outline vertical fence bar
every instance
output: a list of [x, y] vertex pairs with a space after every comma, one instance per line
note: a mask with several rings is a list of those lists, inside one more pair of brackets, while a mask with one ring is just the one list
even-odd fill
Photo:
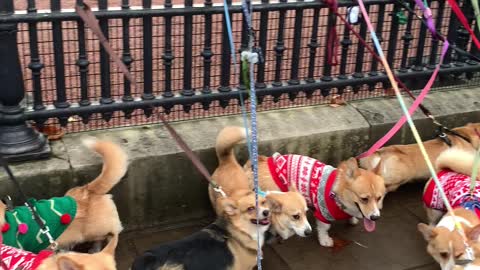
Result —
[[[192, 42], [193, 38], [193, 19], [192, 15], [185, 15], [184, 18], [184, 59], [183, 57], [184, 62], [183, 67], [184, 65], [183, 84], [183, 89], [181, 93], [184, 96], [190, 96], [194, 95], [194, 90], [192, 87], [192, 70], [193, 54], [192, 56], [193, 44]], [[185, 0], [185, 8], [192, 8], [193, 4], [193, 0]], [[184, 109], [187, 113], [190, 109], [191, 105], [184, 105]]]
[[420, 31], [418, 40], [418, 44], [416, 52], [415, 60], [412, 69], [416, 71], [422, 71], [424, 68], [423, 60], [425, 48], [426, 40], [427, 28], [424, 24], [420, 24]]
[[[212, 48], [212, 24], [213, 26], [212, 19], [212, 14], [208, 13], [205, 14], [204, 35], [204, 49], [201, 54], [204, 59], [203, 72], [203, 85], [202, 94], [211, 94], [211, 65], [212, 61], [211, 59], [213, 55]], [[209, 110], [211, 102], [205, 100], [202, 104], [204, 110]], [[213, 5], [212, 0], [206, 0], [204, 3], [205, 7], [210, 7]]]
[[[340, 66], [339, 75], [339, 79], [348, 79], [347, 71], [346, 70], [348, 58], [348, 54], [349, 48], [352, 44], [352, 40], [350, 38], [350, 31], [348, 27], [344, 26], [343, 38], [341, 42], [342, 49]], [[339, 91], [340, 93], [340, 88]]]
[[[45, 65], [41, 62], [39, 54], [38, 35], [37, 23], [31, 21], [28, 25], [29, 39], [30, 49], [31, 61], [28, 67], [32, 72], [33, 82], [33, 110], [41, 110], [45, 109], [43, 102], [42, 91], [41, 76], [41, 72]], [[31, 14], [36, 13], [37, 11], [34, 0], [28, 0], [28, 13]], [[37, 124], [42, 125], [42, 121], [37, 121]]]
[[[242, 11], [242, 24], [241, 39], [239, 53], [248, 50], [248, 45], [249, 47], [248, 40], [248, 26], [245, 15]], [[238, 76], [239, 82], [239, 90], [246, 90], [247, 88], [244, 84], [242, 80], [242, 76]]]
[[[164, 61], [165, 71], [165, 89], [163, 95], [166, 98], [170, 98], [174, 96], [172, 89], [172, 64], [174, 57], [172, 50], [172, 17], [168, 14], [165, 18], [165, 24], [164, 53], [162, 57]], [[172, 8], [172, 0], [165, 0], [165, 8]], [[171, 106], [164, 106], [165, 113], [169, 114], [173, 105]]]
[[[278, 27], [277, 34], [277, 39], [276, 44], [274, 48], [276, 57], [274, 82], [271, 84], [274, 86], [282, 86], [282, 65], [283, 55], [285, 50], [284, 39], [284, 34], [286, 14], [286, 10], [283, 9], [279, 11]], [[273, 101], [278, 102], [280, 98], [281, 94], [280, 93], [276, 94], [273, 94]], [[288, 0], [280, 0], [280, 2], [284, 3]]]
[[[110, 57], [101, 44], [99, 44], [100, 48], [100, 61], [101, 93], [100, 104], [108, 104], [115, 103], [111, 96], [111, 76]], [[99, 18], [99, 24], [101, 29], [106, 38], [109, 39], [109, 22], [107, 18]], [[98, 0], [98, 7], [100, 11], [107, 10], [108, 8], [108, 0]], [[102, 117], [106, 122], [110, 121], [113, 114], [111, 111], [106, 113], [102, 113]]]
[[[0, 125], [0, 154], [9, 161], [22, 161], [42, 158], [50, 156], [50, 149], [46, 138], [37, 132], [25, 122], [24, 108], [19, 105], [25, 96], [24, 81], [19, 56], [17, 41], [17, 23], [7, 23], [0, 21], [0, 65], [3, 67], [0, 71], [0, 85], [2, 85], [2, 91], [0, 91]], [[12, 16], [14, 12], [13, 0], [2, 0], [0, 3], [0, 16], [5, 17]]]
[[[86, 46], [85, 26], [82, 20], [77, 20], [78, 36], [78, 45], [79, 51], [78, 58], [75, 64], [79, 67], [80, 77], [80, 91], [81, 95], [79, 103], [80, 106], [88, 106], [92, 103], [89, 101], [88, 88], [88, 73], [89, 69], [88, 68], [90, 64], [87, 57]], [[83, 124], [87, 124], [89, 120], [90, 114], [81, 115]], [[77, 0], [77, 5], [83, 6], [83, 0]]]
[[[261, 49], [262, 53], [264, 57], [266, 56], [267, 38], [268, 31], [269, 17], [269, 12], [267, 11], [264, 11], [260, 12], [260, 24], [259, 41], [259, 45]], [[256, 86], [257, 89], [262, 89], [266, 88], [265, 79], [265, 61], [258, 63]], [[261, 3], [264, 4], [268, 4], [270, 0], [262, 0]], [[259, 99], [259, 103], [261, 101], [260, 97]]]
[[[324, 81], [332, 81], [332, 66], [330, 62], [329, 56], [330, 52], [330, 46], [335, 46], [332, 44], [328, 44], [329, 40], [329, 32], [325, 36], [325, 52], [324, 65], [323, 72], [321, 80]], [[328, 32], [336, 26], [336, 15], [331, 11], [333, 10], [329, 9], [327, 26], [327, 30]], [[326, 88], [322, 89], [320, 89], [321, 93], [324, 97], [329, 95], [331, 90], [332, 89]], [[332, 55], [332, 60], [335, 55], [333, 54]], [[335, 52], [332, 51], [332, 53], [335, 53]]]
[[[386, 5], [384, 4], [380, 4], [378, 14], [377, 20], [376, 31], [380, 43], [383, 42], [383, 30], [385, 15]], [[372, 56], [372, 62], [371, 69], [369, 73], [369, 75], [374, 76], [378, 75], [378, 61], [376, 61]], [[388, 62], [392, 65], [394, 63]], [[393, 39], [392, 42], [394, 42]]]
[[[153, 51], [152, 38], [153, 34], [152, 27], [152, 17], [148, 16], [143, 16], [142, 21], [143, 19], [143, 61], [144, 83], [144, 87], [142, 97], [145, 100], [149, 100], [154, 99], [153, 90]], [[144, 9], [150, 9], [152, 4], [151, 0], [144, 0], [142, 5]], [[145, 111], [147, 115], [148, 111]]]
[[[53, 42], [55, 74], [55, 83], [57, 96], [56, 100], [54, 104], [56, 108], [67, 108], [71, 105], [67, 101], [66, 89], [65, 76], [65, 72], [63, 40], [62, 21], [56, 20], [52, 22]], [[61, 9], [60, 0], [51, 0], [51, 8], [52, 12], [60, 12]], [[60, 117], [59, 121], [62, 126], [66, 126], [68, 123], [68, 118]]]
[[[365, 54], [364, 56], [365, 49], [363, 45], [359, 42], [357, 46], [357, 48], [355, 64], [354, 72], [352, 76], [355, 78], [360, 78], [364, 77], [363, 69], [364, 59]], [[360, 35], [365, 41], [366, 39], [367, 31], [367, 27], [366, 23], [362, 20], [361, 19], [360, 28]], [[355, 85], [353, 88], [354, 93], [359, 93], [357, 92], [361, 89], [362, 85]], [[365, 7], [367, 10], [367, 12], [370, 12], [370, 5], [366, 4]]]
[[402, 54], [400, 72], [405, 72], [409, 69], [408, 57], [410, 45], [411, 42], [414, 38], [411, 32], [413, 21], [413, 14], [409, 14], [408, 19], [408, 20], [405, 32], [402, 38], [404, 44], [402, 52]]
[[[126, 66], [130, 71], [132, 66], [133, 60], [130, 49], [130, 18], [124, 17], [122, 20], [122, 38], [123, 46], [122, 61]], [[123, 76], [124, 78], [123, 82], [124, 84], [124, 89], [122, 99], [123, 102], [131, 102], [134, 100], [131, 93], [131, 83], [127, 78]], [[122, 10], [126, 11], [130, 10], [130, 5], [129, 0], [122, 0], [122, 4], [121, 6]], [[126, 119], [130, 119], [134, 110], [123, 110], [125, 115]]]
[[[212, 60], [211, 59], [213, 55], [212, 48], [211, 49], [212, 43], [212, 14], [209, 13], [205, 14], [204, 37], [204, 49], [201, 54], [204, 58], [204, 65], [203, 84], [203, 88], [202, 93], [207, 94], [211, 94], [211, 81], [210, 77], [211, 71], [211, 64]], [[211, 7], [213, 4], [211, 0], [206, 0], [204, 4], [206, 8], [207, 7]]]
[[[429, 63], [426, 67], [430, 69], [435, 69], [437, 60], [437, 56], [439, 44], [440, 43], [438, 39], [433, 38], [432, 41], [432, 47], [430, 53], [429, 59]], [[437, 32], [441, 30], [445, 9], [445, 1], [437, 1], [438, 5], [436, 20], [435, 25]]]
[[[220, 86], [218, 90], [221, 92], [227, 92], [231, 91], [230, 84], [230, 71], [231, 59], [230, 50], [231, 52], [226, 23], [227, 18], [223, 14], [222, 25], [222, 50], [221, 48], [222, 53], [221, 62], [221, 70]], [[231, 0], [227, 0], [227, 5], [230, 6], [232, 2]], [[232, 18], [232, 14], [230, 11], [230, 18]], [[223, 102], [224, 106], [226, 104]]]
[[[303, 9], [295, 9], [294, 35], [293, 39], [292, 60], [290, 76], [290, 80], [288, 82], [289, 85], [298, 85], [299, 83], [298, 72], [300, 59], [301, 43], [303, 23], [303, 19], [304, 11]], [[292, 98], [292, 95], [289, 96]], [[293, 95], [293, 99], [295, 98]]]
[[401, 9], [399, 5], [398, 4], [394, 4], [391, 19], [392, 17], [389, 39], [387, 56], [387, 60], [394, 68], [395, 64], [395, 56], [397, 52], [397, 39], [399, 31], [399, 28], [400, 24], [398, 18], [396, 18], [395, 14], [397, 14]]
[[314, 11], [313, 18], [313, 22], [311, 34], [310, 42], [308, 45], [310, 53], [309, 58], [308, 74], [306, 80], [306, 82], [311, 83], [315, 82], [314, 74], [315, 68], [315, 64], [317, 49], [319, 47], [318, 40], [319, 16], [320, 18], [320, 8], [315, 8]]

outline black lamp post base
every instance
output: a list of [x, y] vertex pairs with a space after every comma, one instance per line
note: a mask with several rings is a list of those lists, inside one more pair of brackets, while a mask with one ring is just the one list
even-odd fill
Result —
[[0, 153], [8, 162], [18, 162], [42, 159], [47, 158], [51, 156], [51, 148], [46, 137], [42, 134], [38, 132], [28, 125], [26, 124], [19, 124], [21, 125], [7, 126], [3, 126], [0, 129]]

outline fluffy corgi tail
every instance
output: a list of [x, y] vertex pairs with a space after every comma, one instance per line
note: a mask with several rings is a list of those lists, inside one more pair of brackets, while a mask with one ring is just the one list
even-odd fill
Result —
[[233, 150], [233, 147], [237, 144], [245, 140], [247, 136], [246, 131], [243, 127], [233, 126], [228, 126], [221, 130], [217, 137], [216, 144], [216, 152], [219, 163], [228, 162], [232, 160], [232, 159], [236, 161]]
[[448, 169], [465, 175], [471, 175], [474, 163], [475, 152], [471, 150], [466, 150], [455, 148], [450, 148], [439, 155], [436, 162], [436, 166], [438, 170]]
[[103, 166], [102, 171], [99, 176], [87, 185], [87, 190], [92, 193], [100, 195], [108, 193], [121, 179], [126, 173], [128, 165], [128, 158], [125, 152], [118, 145], [108, 141], [101, 141], [94, 138], [87, 138], [83, 140], [83, 144], [103, 157]]

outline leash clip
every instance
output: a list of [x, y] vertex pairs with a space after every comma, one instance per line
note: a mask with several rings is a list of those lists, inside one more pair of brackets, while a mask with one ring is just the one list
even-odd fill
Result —
[[216, 186], [218, 187], [214, 187], [213, 190], [218, 193], [220, 193], [222, 197], [226, 198], [227, 196], [226, 194], [221, 187], [222, 186]]

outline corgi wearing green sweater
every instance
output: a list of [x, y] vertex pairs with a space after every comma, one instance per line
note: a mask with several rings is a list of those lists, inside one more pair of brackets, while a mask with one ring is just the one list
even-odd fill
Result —
[[[69, 249], [77, 244], [87, 242], [102, 243], [107, 235], [118, 235], [122, 230], [122, 225], [115, 205], [110, 194], [107, 194], [121, 179], [126, 174], [128, 164], [126, 153], [116, 144], [106, 141], [99, 141], [90, 138], [83, 141], [85, 146], [99, 154], [103, 159], [103, 167], [99, 176], [91, 182], [83, 186], [73, 188], [67, 191], [64, 197], [54, 198], [47, 200], [31, 201], [39, 215], [45, 222], [54, 238], [62, 249]], [[33, 219], [32, 214], [26, 206], [21, 206], [10, 210], [0, 201], [0, 223], [4, 244], [9, 246], [36, 253], [48, 248], [49, 241], [40, 231], [39, 227]]]

